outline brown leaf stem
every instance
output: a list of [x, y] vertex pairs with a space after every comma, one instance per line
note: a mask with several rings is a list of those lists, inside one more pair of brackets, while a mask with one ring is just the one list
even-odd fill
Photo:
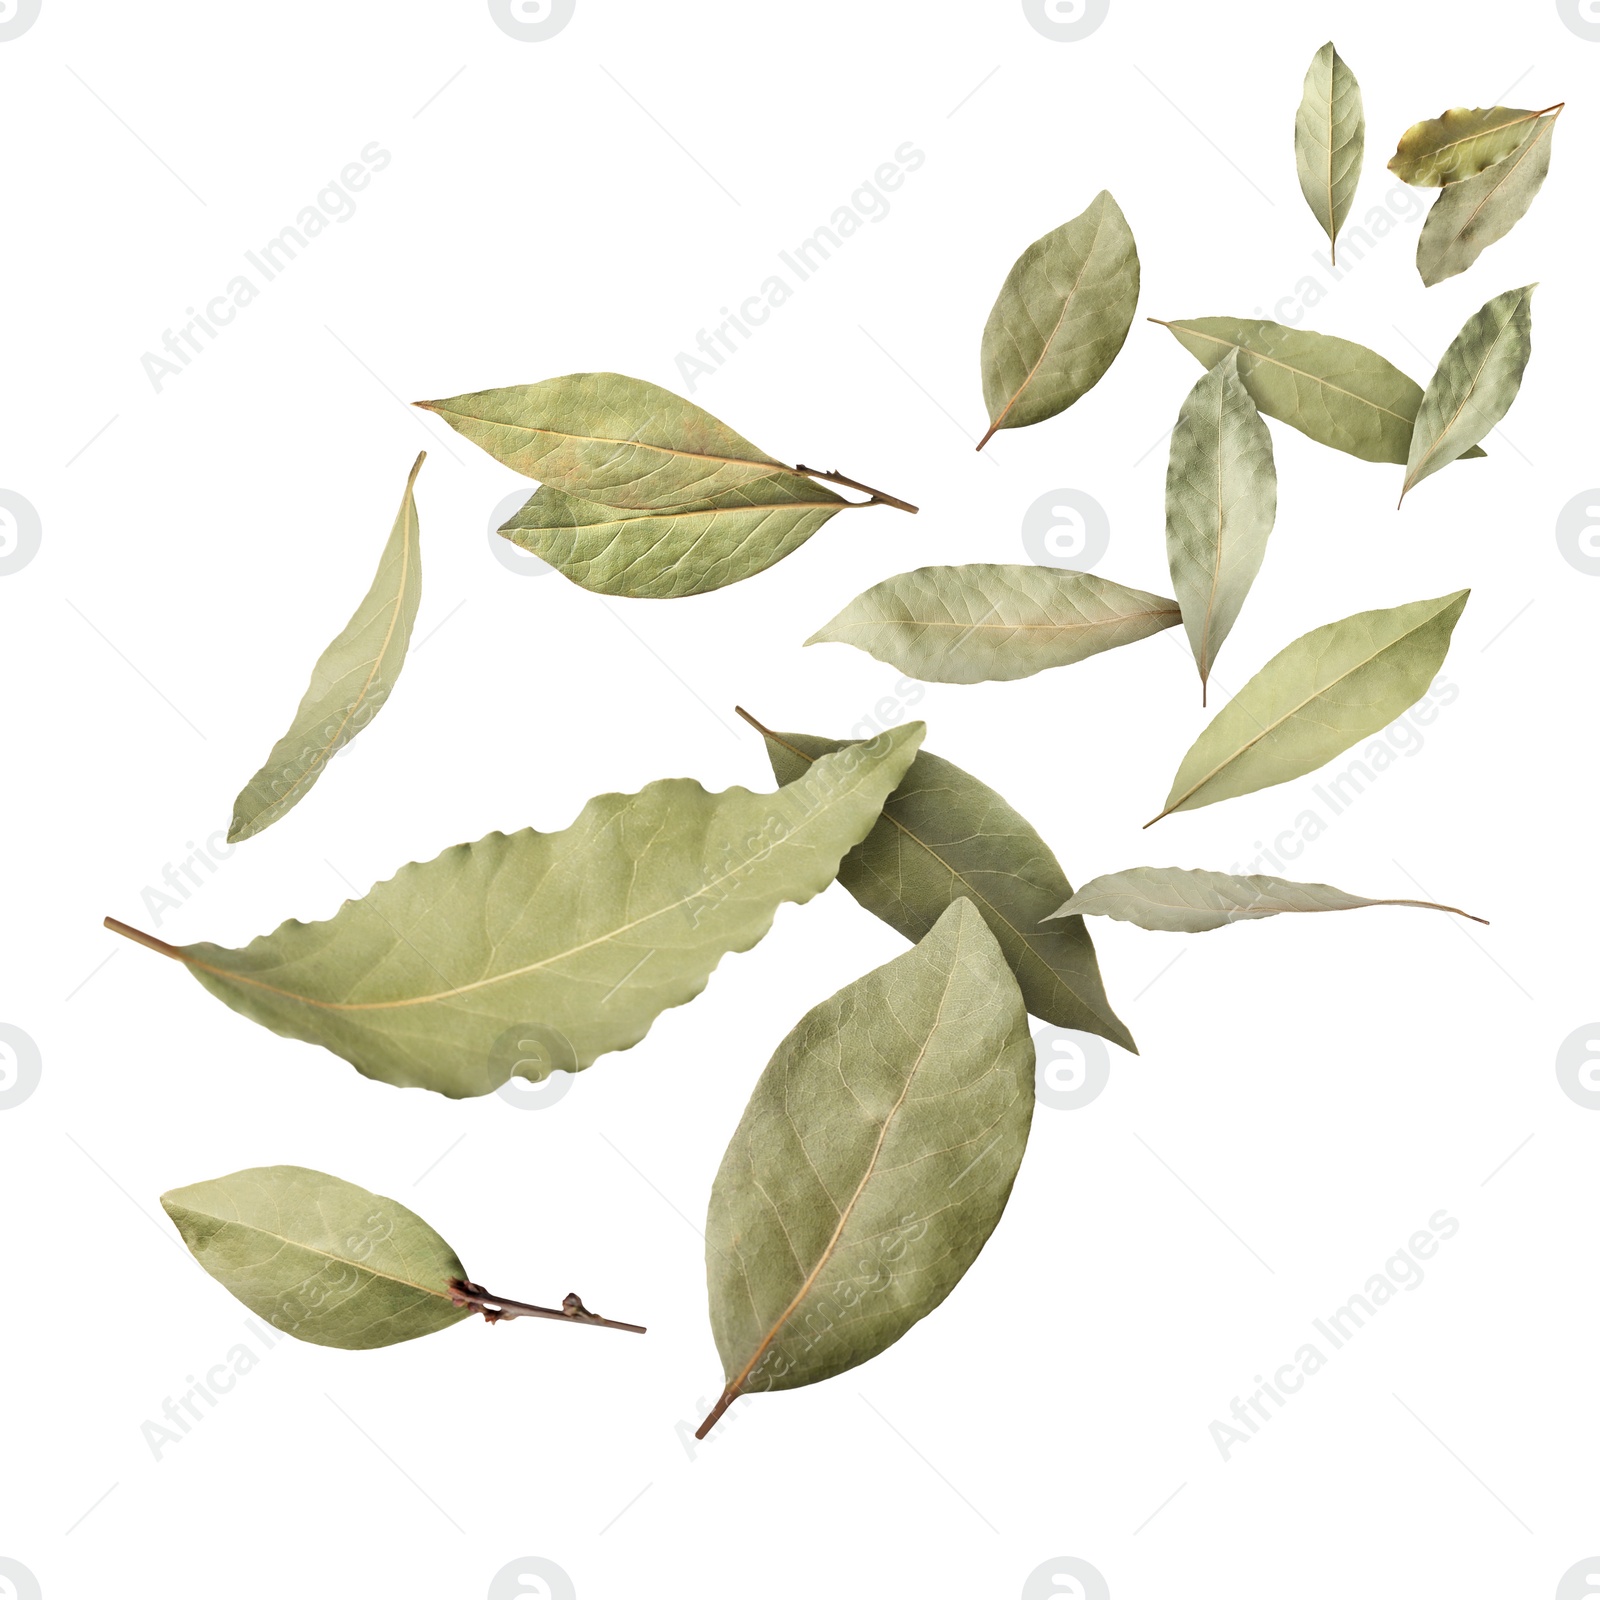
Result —
[[481, 1286], [453, 1278], [449, 1286], [453, 1303], [479, 1313], [490, 1323], [522, 1317], [529, 1317], [575, 1322], [643, 1334], [647, 1331], [644, 1326], [604, 1318], [587, 1310], [578, 1295], [569, 1292], [560, 1309], [541, 1307], [508, 1299], [492, 1294]]

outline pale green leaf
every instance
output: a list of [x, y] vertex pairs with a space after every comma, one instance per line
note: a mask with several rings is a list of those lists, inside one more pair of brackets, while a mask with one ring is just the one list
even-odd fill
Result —
[[1446, 351], [1432, 377], [1417, 416], [1401, 496], [1477, 444], [1503, 418], [1516, 398], [1531, 351], [1531, 296], [1536, 285], [1528, 285], [1494, 297], [1469, 318]]
[[198, 1262], [251, 1311], [280, 1331], [312, 1343], [346, 1349], [374, 1349], [435, 1332], [473, 1314], [452, 1301], [450, 1284], [467, 1276], [452, 1248], [425, 1222], [403, 1205], [327, 1174], [291, 1165], [249, 1169], [167, 1192], [160, 1201]]
[[1472, 177], [1511, 154], [1524, 139], [1529, 124], [1546, 112], [1498, 106], [1487, 108], [1453, 108], [1436, 117], [1415, 124], [1403, 134], [1387, 168], [1409, 185], [1435, 188]]
[[274, 746], [265, 764], [238, 795], [227, 838], [231, 843], [249, 838], [281, 818], [305, 796], [332, 758], [373, 719], [391, 692], [403, 666], [420, 600], [421, 572], [419, 533], [413, 488], [425, 455], [418, 456], [408, 479], [403, 499], [371, 588], [348, 623], [320, 657], [288, 732]]
[[1209, 368], [1237, 350], [1239, 375], [1261, 414], [1289, 424], [1317, 442], [1372, 462], [1406, 463], [1413, 423], [1423, 395], [1422, 387], [1370, 349], [1350, 341], [1265, 320], [1215, 317], [1157, 323], [1168, 328], [1186, 349]]
[[[922, 939], [951, 904], [964, 896], [982, 914], [1020, 985], [1028, 1011], [1059, 1027], [1099, 1034], [1136, 1053], [1135, 1042], [1106, 999], [1092, 941], [1079, 917], [1044, 927], [1040, 920], [1072, 890], [1059, 864], [1037, 831], [995, 791], [953, 763], [922, 749], [885, 805], [881, 819], [840, 865], [839, 882], [867, 909], [911, 940]], [[781, 784], [794, 781], [817, 759], [846, 747], [845, 742], [764, 729], [745, 714], [764, 736], [775, 776]]]
[[706, 1232], [710, 1315], [727, 1385], [702, 1434], [738, 1393], [796, 1388], [839, 1374], [882, 1352], [943, 1301], [974, 1261], [1001, 1216], [1025, 1147], [1034, 1100], [1034, 1054], [1021, 997], [992, 933], [969, 901], [957, 900], [918, 946], [840, 991], [806, 1015], [780, 1046], [758, 1081], [713, 1186]]
[[1506, 235], [1528, 210], [1548, 174], [1556, 117], [1541, 117], [1528, 127], [1518, 149], [1474, 177], [1446, 185], [1431, 208], [1418, 240], [1417, 267], [1425, 285], [1432, 286], [1468, 269], [1484, 249]]
[[605, 507], [544, 486], [499, 531], [515, 544], [534, 553], [581, 587], [601, 593], [637, 598], [671, 598], [707, 592], [759, 573], [800, 547], [836, 512], [865, 502], [849, 502], [821, 484], [802, 478], [770, 478], [723, 491], [716, 502], [654, 510]]
[[1053, 914], [1057, 917], [1101, 915], [1127, 921], [1149, 930], [1192, 933], [1214, 930], [1235, 922], [1249, 921], [1284, 913], [1312, 913], [1380, 906], [1404, 906], [1440, 910], [1484, 921], [1452, 907], [1411, 899], [1367, 899], [1324, 884], [1295, 882], [1265, 875], [1242, 876], [1207, 870], [1145, 867], [1104, 875], [1085, 884]]
[[1270, 435], [1237, 371], [1237, 352], [1232, 351], [1198, 380], [1182, 407], [1172, 435], [1166, 484], [1166, 544], [1174, 589], [1202, 682], [1203, 696], [1217, 653], [1237, 618], [1262, 561], [1276, 515], [1277, 481]]
[[1466, 589], [1444, 597], [1360, 613], [1310, 631], [1275, 655], [1210, 722], [1182, 761], [1163, 810], [1154, 821], [1179, 810], [1193, 809], [1291, 780], [1311, 772], [1362, 739], [1381, 730], [1423, 696], [1446, 656], [1452, 632], [1470, 593]]
[[1141, 639], [1178, 623], [1181, 614], [1175, 601], [1124, 586], [1089, 573], [1026, 565], [971, 564], [922, 568], [887, 579], [862, 593], [805, 643], [838, 642], [851, 644], [912, 676], [929, 681], [960, 683], [1017, 679]]
[[1350, 210], [1359, 179], [1364, 147], [1365, 124], [1359, 83], [1330, 41], [1317, 51], [1306, 74], [1295, 124], [1295, 154], [1302, 194], [1330, 240], [1330, 262], [1336, 260], [1336, 237]]
[[201, 984], [231, 1007], [280, 1034], [324, 1045], [371, 1078], [460, 1097], [491, 1092], [514, 1072], [537, 1082], [555, 1069], [579, 1071], [601, 1055], [638, 1044], [660, 1012], [695, 998], [724, 954], [750, 949], [767, 932], [780, 903], [806, 901], [830, 884], [844, 854], [867, 835], [915, 754], [924, 726], [913, 723], [819, 761], [794, 783], [770, 794], [737, 788], [711, 795], [690, 779], [661, 780], [632, 795], [599, 795], [563, 833], [496, 833], [408, 867], [321, 923], [290, 921], [239, 950], [204, 943], [177, 948], [107, 920], [110, 926], [186, 964]]
[[983, 391], [990, 423], [979, 449], [999, 430], [1029, 425], [1053, 416], [1071, 406], [1100, 380], [1122, 347], [1133, 317], [1139, 292], [1140, 270], [1135, 241], [1124, 215], [1108, 191], [1101, 191], [1082, 214], [1031, 244], [1011, 267], [984, 329], [981, 351]]

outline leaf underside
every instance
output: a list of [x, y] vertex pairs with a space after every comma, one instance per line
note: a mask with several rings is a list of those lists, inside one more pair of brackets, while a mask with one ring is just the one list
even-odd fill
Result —
[[1304, 79], [1302, 100], [1296, 116], [1295, 149], [1298, 177], [1306, 202], [1328, 236], [1335, 261], [1337, 234], [1347, 217], [1356, 191], [1363, 157], [1365, 125], [1359, 83], [1330, 41], [1316, 53]]

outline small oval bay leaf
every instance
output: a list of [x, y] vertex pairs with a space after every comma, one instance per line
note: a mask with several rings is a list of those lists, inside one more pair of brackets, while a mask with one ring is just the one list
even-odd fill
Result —
[[1271, 658], [1209, 723], [1182, 761], [1163, 810], [1151, 823], [1176, 811], [1193, 809], [1291, 780], [1317, 769], [1345, 749], [1383, 728], [1422, 697], [1441, 665], [1470, 591], [1464, 590], [1440, 598], [1360, 613], [1310, 631]]
[[1365, 128], [1360, 86], [1330, 40], [1317, 51], [1305, 76], [1302, 99], [1295, 122], [1295, 154], [1301, 190], [1310, 208], [1330, 238], [1330, 265], [1336, 261], [1336, 239], [1353, 202], [1362, 164]]
[[249, 1169], [167, 1192], [160, 1201], [198, 1262], [252, 1312], [280, 1331], [311, 1343], [345, 1349], [375, 1349], [433, 1333], [474, 1314], [452, 1302], [450, 1284], [467, 1276], [453, 1250], [425, 1221], [402, 1205], [327, 1174], [291, 1165]]
[[1104, 650], [1138, 640], [1177, 624], [1181, 616], [1176, 602], [1084, 572], [1036, 566], [983, 564], [920, 568], [892, 577], [863, 592], [805, 643], [848, 642], [911, 676], [929, 681], [967, 684], [1021, 678], [1049, 668], [1075, 663]]
[[1166, 544], [1174, 589], [1202, 683], [1202, 699], [1218, 651], [1234, 625], [1263, 559], [1276, 514], [1277, 480], [1270, 434], [1237, 371], [1237, 352], [1232, 350], [1199, 379], [1182, 406], [1171, 440], [1166, 485]]
[[1135, 311], [1141, 279], [1137, 248], [1126, 218], [1108, 191], [1101, 191], [1080, 215], [1032, 243], [1011, 267], [984, 329], [981, 351], [982, 383], [990, 426], [977, 448], [981, 450], [999, 429], [1027, 426], [1061, 413], [1089, 391], [1105, 374], [1124, 343]]
[[1439, 910], [1484, 922], [1453, 907], [1412, 899], [1371, 899], [1353, 895], [1325, 884], [1296, 882], [1266, 875], [1238, 875], [1199, 869], [1144, 867], [1103, 875], [1085, 884], [1052, 915], [1058, 917], [1102, 915], [1133, 923], [1148, 930], [1195, 933], [1284, 913], [1312, 913], [1382, 906], [1403, 906]]
[[738, 1393], [798, 1388], [839, 1374], [881, 1353], [943, 1301], [974, 1261], [1003, 1213], [1025, 1146], [1033, 1109], [1035, 1058], [1021, 995], [985, 919], [966, 900], [956, 900], [916, 947], [844, 988], [805, 1016], [771, 1057], [728, 1148], [712, 1190], [706, 1233], [710, 1316], [727, 1383], [721, 1401], [699, 1431], [702, 1438]]
[[[1137, 1054], [1133, 1038], [1108, 1002], [1091, 938], [1080, 917], [1042, 926], [1044, 914], [1072, 892], [1058, 861], [1035, 829], [994, 790], [951, 762], [922, 749], [885, 805], [881, 819], [840, 865], [838, 881], [865, 908], [912, 941], [921, 940], [956, 899], [970, 899], [996, 937], [1032, 1014], [1055, 1026], [1096, 1033]], [[847, 742], [768, 730], [740, 711], [764, 737], [775, 777], [781, 784], [795, 781], [815, 760], [846, 747]]]
[[1516, 398], [1531, 351], [1531, 298], [1535, 284], [1495, 296], [1468, 319], [1440, 360], [1417, 414], [1401, 496], [1474, 446], [1503, 418]]
[[405, 493], [371, 588], [345, 627], [321, 655], [288, 732], [274, 746], [266, 762], [236, 798], [227, 841], [237, 843], [264, 830], [300, 802], [337, 752], [370, 722], [387, 699], [403, 667], [420, 601], [421, 567], [418, 523], [413, 490], [426, 453], [418, 456], [407, 481]]
[[723, 955], [751, 948], [767, 933], [780, 903], [807, 901], [830, 884], [845, 853], [868, 834], [917, 751], [924, 725], [912, 723], [818, 761], [790, 786], [762, 795], [738, 787], [713, 795], [689, 778], [656, 781], [635, 795], [598, 795], [562, 833], [497, 833], [404, 868], [321, 923], [290, 921], [239, 950], [203, 943], [177, 948], [107, 918], [108, 926], [186, 965], [203, 987], [235, 1010], [282, 1035], [325, 1046], [374, 1079], [460, 1097], [490, 1093], [514, 1072], [538, 1082], [555, 1069], [575, 1071], [640, 1041], [661, 1012], [698, 996]]

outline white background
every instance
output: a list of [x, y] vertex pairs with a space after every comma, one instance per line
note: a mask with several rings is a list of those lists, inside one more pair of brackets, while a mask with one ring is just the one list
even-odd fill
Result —
[[[1558, 1045], [1594, 1018], [1595, 609], [1600, 583], [1561, 557], [1557, 513], [1594, 482], [1596, 44], [1566, 27], [1555, 5], [1113, 5], [1090, 38], [1052, 42], [1011, 3], [778, 7], [591, 0], [548, 42], [514, 41], [482, 5], [45, 5], [36, 25], [0, 47], [5, 232], [0, 484], [38, 508], [41, 553], [0, 583], [6, 738], [2, 1020], [37, 1041], [40, 1087], [0, 1118], [5, 1326], [0, 1554], [27, 1566], [47, 1600], [79, 1595], [480, 1594], [517, 1557], [557, 1562], [579, 1595], [1015, 1594], [1053, 1557], [1092, 1562], [1115, 1596], [1553, 1595], [1563, 1572], [1596, 1552], [1595, 1113], [1560, 1090]], [[1473, 588], [1444, 671], [1458, 695], [1288, 874], [1467, 906], [1492, 928], [1401, 909], [1275, 921], [1190, 939], [1095, 924], [1108, 993], [1142, 1044], [1083, 1110], [1041, 1108], [1008, 1215], [948, 1304], [877, 1361], [818, 1388], [753, 1400], [694, 1455], [682, 1441], [719, 1389], [698, 1231], [720, 1154], [768, 1054], [806, 1008], [905, 946], [838, 888], [796, 909], [629, 1054], [603, 1059], [546, 1111], [393, 1090], [232, 1014], [172, 966], [100, 929], [104, 913], [151, 927], [142, 892], [220, 827], [369, 580], [416, 450], [426, 578], [413, 660], [390, 705], [286, 820], [234, 851], [158, 931], [235, 945], [492, 828], [565, 827], [589, 795], [674, 775], [767, 788], [765, 754], [733, 703], [778, 727], [842, 736], [894, 693], [899, 674], [848, 648], [800, 641], [869, 583], [922, 563], [1024, 560], [1023, 512], [1062, 487], [1093, 495], [1111, 519], [1103, 575], [1162, 591], [1164, 434], [1200, 368], [1149, 316], [1291, 313], [1309, 274], [1326, 290], [1304, 323], [1370, 344], [1419, 379], [1483, 300], [1537, 278], [1533, 362], [1489, 460], [1448, 468], [1394, 510], [1401, 476], [1274, 427], [1281, 509], [1264, 569], [1219, 662], [1213, 705], [1294, 636], [1350, 612]], [[836, 520], [777, 570], [697, 600], [612, 602], [492, 559], [490, 513], [522, 481], [403, 401], [602, 368], [684, 389], [675, 360], [910, 140], [926, 162], [694, 397], [776, 455], [839, 468], [923, 506]], [[244, 1337], [241, 1309], [183, 1251], [156, 1203], [165, 1188], [279, 1161], [331, 1170], [420, 1210], [494, 1289], [650, 1323], [647, 1339], [525, 1322], [352, 1355], [284, 1340], [158, 1462], [140, 1427]], [[1141, 829], [1205, 718], [1179, 630], [1025, 682], [925, 689], [928, 746], [985, 778], [1044, 832], [1073, 881], [1135, 864], [1243, 867], [1315, 802], [1313, 777]], [[1131, 219], [1144, 269], [1141, 315], [1109, 376], [1074, 410], [976, 453], [979, 331], [1010, 261], [1107, 186]], [[1449, 104], [1566, 102], [1549, 182], [1525, 221], [1467, 274], [1425, 291], [1411, 262], [1422, 208], [1383, 169], [1400, 131]], [[1369, 150], [1354, 214], [1410, 212], [1332, 287], [1295, 174], [1290, 131], [1307, 61], [1331, 31], [1364, 88]], [[1443, 1208], [1460, 1224], [1425, 1271], [1226, 1463], [1208, 1431]], [[305, 252], [159, 393], [140, 362], [374, 140], [393, 160]], [[1046, 1572], [1029, 1594], [1082, 1592]]]

